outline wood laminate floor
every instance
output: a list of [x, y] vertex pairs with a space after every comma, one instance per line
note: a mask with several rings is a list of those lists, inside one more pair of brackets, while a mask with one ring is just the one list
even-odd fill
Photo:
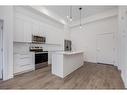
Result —
[[2, 80], [0, 78], [0, 83], [2, 83]]
[[74, 72], [67, 76], [66, 78], [62, 79], [56, 76], [51, 74], [51, 67], [46, 67], [42, 69], [38, 69], [38, 70], [27, 73], [20, 75], [19, 75], [14, 78], [7, 81], [1, 82], [0, 83], [0, 89], [123, 89], [124, 87], [123, 81], [122, 81], [120, 73], [115, 66], [99, 64], [91, 63], [85, 63], [85, 64]]

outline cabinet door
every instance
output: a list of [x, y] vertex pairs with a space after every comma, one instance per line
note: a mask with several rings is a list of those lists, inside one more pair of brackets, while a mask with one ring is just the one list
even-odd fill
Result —
[[19, 66], [18, 65], [20, 61], [20, 54], [14, 54], [14, 73], [17, 73], [19, 70]]
[[39, 35], [39, 24], [37, 23], [33, 23], [32, 26], [32, 35]]
[[46, 32], [47, 32], [45, 28], [47, 28], [42, 24], [40, 24], [39, 28], [40, 26], [39, 30], [39, 34], [42, 36], [46, 37]]
[[35, 69], [34, 60], [33, 61], [34, 57], [33, 54], [14, 54], [14, 74], [16, 74], [26, 72], [30, 70], [34, 70]]
[[19, 17], [16, 17], [15, 19], [14, 28], [15, 26], [14, 35], [14, 41], [17, 42], [31, 42], [32, 34], [31, 35], [32, 29], [32, 23], [31, 22], [26, 20]]
[[27, 42], [31, 42], [32, 40], [32, 26], [31, 22], [27, 21], [24, 21], [24, 41]]
[[23, 20], [17, 17], [15, 19], [14, 28], [15, 26], [14, 31], [14, 41], [19, 42], [24, 42], [24, 24]]

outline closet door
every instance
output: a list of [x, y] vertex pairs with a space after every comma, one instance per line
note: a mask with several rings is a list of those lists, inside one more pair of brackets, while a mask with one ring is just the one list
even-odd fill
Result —
[[97, 62], [99, 63], [114, 64], [115, 54], [114, 40], [114, 36], [113, 33], [104, 33], [106, 34], [101, 34], [97, 35]]

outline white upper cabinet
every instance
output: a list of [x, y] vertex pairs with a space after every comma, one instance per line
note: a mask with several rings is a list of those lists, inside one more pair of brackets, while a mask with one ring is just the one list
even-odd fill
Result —
[[46, 31], [43, 24], [40, 24], [39, 27], [39, 34], [44, 37], [46, 37]]
[[55, 26], [51, 26], [49, 22], [49, 24], [44, 22], [43, 21], [37, 14], [33, 14], [33, 13], [29, 11], [27, 14], [26, 11], [17, 8], [16, 10], [15, 8], [14, 15], [14, 31], [13, 36], [14, 34], [13, 38], [14, 36], [14, 42], [32, 42], [32, 35], [42, 36], [46, 37], [46, 43], [49, 44], [64, 44], [62, 43], [63, 41], [64, 31], [63, 33], [61, 28], [61, 30], [58, 30]]
[[24, 34], [24, 21], [21, 19], [17, 17], [15, 17], [14, 21], [15, 19], [14, 24], [14, 41], [19, 42], [24, 42], [24, 38], [23, 40]]
[[32, 35], [38, 35], [39, 37], [39, 23], [34, 21], [32, 24]]
[[39, 21], [34, 21], [36, 20], [31, 21], [26, 19], [26, 18], [19, 17], [15, 17], [15, 21], [14, 25], [15, 23], [14, 28], [15, 28], [14, 35], [14, 41], [17, 42], [31, 42], [32, 40], [32, 35], [35, 35], [42, 36], [46, 37], [46, 31], [44, 30], [44, 26], [39, 23]]
[[14, 41], [17, 42], [31, 42], [32, 36], [32, 23], [29, 21], [25, 19], [19, 17], [15, 17], [14, 21], [15, 19], [14, 26]]
[[31, 42], [32, 40], [32, 26], [31, 22], [27, 21], [24, 21], [24, 38], [25, 42]]

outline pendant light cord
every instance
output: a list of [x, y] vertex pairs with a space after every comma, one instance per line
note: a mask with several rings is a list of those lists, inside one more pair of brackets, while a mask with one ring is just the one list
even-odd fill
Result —
[[80, 28], [81, 26], [81, 14], [82, 16], [81, 12], [82, 8], [81, 7], [79, 8], [80, 12]]
[[70, 6], [70, 19], [72, 22], [72, 6]]

